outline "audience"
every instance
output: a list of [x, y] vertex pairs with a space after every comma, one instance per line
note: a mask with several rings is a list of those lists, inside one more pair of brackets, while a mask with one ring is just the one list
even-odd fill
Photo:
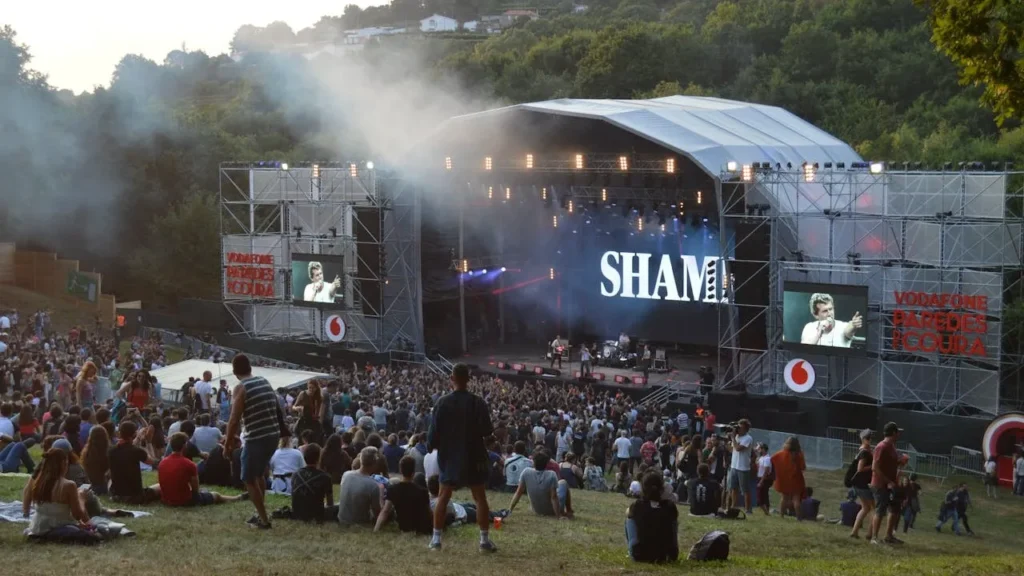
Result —
[[675, 562], [679, 556], [678, 539], [678, 512], [674, 502], [664, 499], [665, 487], [662, 475], [656, 470], [649, 470], [643, 475], [641, 497], [628, 507], [625, 528], [630, 557], [635, 561], [652, 563]]
[[690, 479], [687, 483], [689, 510], [690, 516], [713, 516], [717, 514], [722, 498], [722, 486], [710, 475], [710, 467], [705, 462], [697, 466], [697, 477]]
[[291, 507], [293, 519], [309, 522], [322, 523], [325, 519], [329, 521], [337, 517], [337, 512], [334, 508], [333, 497], [333, 483], [330, 475], [321, 468], [323, 457], [320, 446], [314, 442], [305, 446], [302, 451], [304, 466], [296, 471], [291, 478]]
[[375, 522], [382, 508], [382, 501], [384, 497], [384, 488], [371, 477], [379, 467], [377, 461], [379, 454], [376, 448], [368, 446], [361, 451], [358, 457], [359, 467], [343, 474], [340, 485], [338, 521], [341, 525], [346, 526], [362, 524], [371, 526]]
[[159, 485], [143, 487], [140, 464], [155, 465], [148, 453], [132, 443], [138, 429], [133, 421], [126, 421], [121, 423], [118, 432], [118, 442], [109, 452], [110, 492], [112, 499], [116, 502], [135, 505], [142, 505], [151, 503], [160, 499], [160, 489]]
[[270, 491], [279, 494], [291, 495], [292, 475], [305, 466], [304, 455], [297, 449], [292, 447], [292, 438], [288, 435], [281, 435], [278, 448], [272, 456], [269, 463], [271, 479]]
[[[27, 482], [22, 495], [22, 511], [24, 516], [29, 518], [29, 526], [25, 533], [30, 536], [46, 538], [52, 536], [61, 539], [72, 539], [88, 530], [89, 517], [82, 504], [77, 486], [72, 481], [65, 479], [68, 465], [68, 451], [56, 448], [52, 448], [44, 453], [37, 475]], [[35, 513], [31, 511], [35, 504]]]
[[398, 529], [403, 532], [412, 532], [423, 535], [430, 535], [432, 531], [431, 498], [427, 491], [413, 482], [416, 474], [414, 457], [409, 456], [403, 456], [399, 463], [401, 481], [388, 487], [386, 501], [376, 521], [375, 531], [379, 531], [393, 515], [397, 516]]
[[89, 436], [82, 451], [81, 463], [93, 492], [98, 495], [106, 495], [108, 491], [108, 476], [110, 469], [109, 458], [110, 440], [105, 428], [101, 426], [95, 426], [90, 429]]
[[160, 500], [165, 505], [174, 507], [187, 506], [204, 506], [238, 501], [247, 498], [246, 494], [230, 497], [200, 489], [198, 471], [196, 464], [184, 454], [185, 446], [189, 444], [188, 436], [181, 431], [172, 435], [169, 443], [172, 453], [161, 461], [158, 470]]
[[511, 501], [509, 510], [513, 511], [524, 493], [528, 495], [532, 509], [536, 514], [544, 516], [553, 516], [560, 519], [571, 519], [574, 514], [569, 486], [564, 480], [560, 480], [555, 472], [547, 469], [547, 465], [550, 461], [550, 457], [545, 450], [536, 451], [533, 458], [534, 468], [524, 469], [521, 474], [518, 488]]

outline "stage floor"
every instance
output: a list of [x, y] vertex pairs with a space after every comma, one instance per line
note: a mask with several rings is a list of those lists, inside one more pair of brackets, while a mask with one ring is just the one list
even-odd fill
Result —
[[[479, 350], [462, 357], [458, 361], [479, 366], [481, 370], [493, 371], [498, 374], [517, 374], [516, 370], [511, 369], [501, 370], [497, 368], [497, 362], [503, 362], [509, 365], [524, 364], [527, 371], [533, 371], [534, 367], [550, 368], [550, 361], [541, 354], [527, 350], [511, 348]], [[652, 370], [648, 375], [647, 388], [677, 383], [694, 383], [698, 381], [698, 370], [701, 365], [713, 364], [712, 358], [692, 357], [676, 357], [668, 356], [670, 371], [666, 373], [657, 373]], [[642, 372], [638, 370], [594, 366], [592, 372], [605, 374], [605, 378], [601, 384], [637, 388], [632, 382], [632, 378], [642, 376]], [[560, 377], [548, 376], [544, 379], [568, 382], [575, 379], [575, 373], [581, 369], [578, 357], [574, 357], [572, 363], [563, 360]], [[629, 380], [624, 384], [616, 384], [615, 376], [623, 376]], [[559, 369], [556, 361], [555, 368]]]

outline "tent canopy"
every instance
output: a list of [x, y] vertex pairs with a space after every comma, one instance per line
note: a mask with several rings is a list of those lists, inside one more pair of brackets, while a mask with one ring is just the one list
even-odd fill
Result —
[[647, 100], [604, 100], [564, 99], [522, 104], [452, 118], [453, 123], [471, 122], [475, 119], [520, 110], [604, 121], [686, 156], [712, 177], [717, 177], [726, 169], [728, 162], [735, 161], [740, 165], [767, 162], [798, 167], [804, 163], [844, 162], [848, 165], [863, 160], [849, 145], [782, 108], [709, 97], [672, 96]]
[[[214, 383], [225, 378], [231, 387], [238, 382], [232, 372], [232, 366], [230, 362], [218, 363], [206, 360], [192, 359], [177, 363], [152, 371], [151, 374], [156, 377], [162, 388], [162, 395], [169, 399], [171, 398], [170, 392], [180, 392], [181, 386], [185, 384], [191, 376], [200, 380], [205, 370], [212, 372]], [[259, 367], [254, 366], [252, 370], [254, 375], [267, 379], [275, 390], [300, 386], [311, 380], [319, 378], [327, 378], [327, 374], [280, 368]]]

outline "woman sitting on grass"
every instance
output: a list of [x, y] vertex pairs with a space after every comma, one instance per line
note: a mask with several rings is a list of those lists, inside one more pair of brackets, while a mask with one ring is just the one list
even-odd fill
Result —
[[101, 426], [94, 426], [90, 430], [88, 439], [82, 453], [82, 465], [94, 493], [98, 495], [106, 495], [108, 491], [109, 458], [108, 453], [110, 446], [110, 440], [106, 429]]
[[[29, 527], [25, 532], [29, 537], [55, 538], [71, 540], [80, 537], [89, 537], [90, 531], [88, 525], [89, 519], [84, 509], [75, 483], [64, 478], [68, 465], [68, 452], [58, 448], [52, 448], [43, 454], [37, 476], [27, 483], [22, 496], [23, 515], [30, 518]], [[36, 512], [31, 514], [32, 504], [36, 504]]]
[[630, 556], [634, 561], [651, 563], [674, 562], [678, 560], [678, 513], [675, 503], [664, 499], [665, 488], [663, 476], [656, 470], [650, 470], [642, 476], [642, 486], [641, 497], [628, 507], [625, 527]]

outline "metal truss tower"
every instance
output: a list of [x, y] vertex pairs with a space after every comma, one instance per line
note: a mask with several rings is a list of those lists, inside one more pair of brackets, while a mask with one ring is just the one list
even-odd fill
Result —
[[[423, 340], [420, 279], [420, 200], [414, 189], [387, 170], [375, 169], [370, 162], [301, 162], [290, 165], [280, 162], [228, 163], [219, 166], [219, 187], [223, 266], [222, 291], [224, 304], [234, 322], [236, 334], [252, 338], [299, 340], [331, 345], [324, 326], [326, 318], [336, 313], [347, 325], [346, 337], [338, 346], [372, 352], [423, 351]], [[293, 277], [292, 254], [341, 256], [344, 262], [343, 303], [336, 307], [312, 308], [293, 305], [293, 283], [304, 281]], [[274, 271], [265, 271], [266, 288], [251, 291], [228, 275], [229, 259], [250, 254]]]
[[[785, 364], [793, 357], [802, 357], [816, 366], [817, 382], [808, 395], [823, 399], [908, 407], [938, 414], [994, 415], [1020, 403], [1019, 386], [1006, 381], [1021, 378], [1020, 321], [1004, 318], [1006, 307], [1024, 298], [1024, 210], [1024, 172], [968, 170], [937, 172], [829, 168], [774, 169], [765, 164], [721, 172], [719, 183], [721, 219], [732, 238], [731, 247], [723, 240], [723, 258], [729, 259], [729, 302], [719, 308], [719, 389], [740, 388], [758, 394], [791, 394], [781, 377]], [[783, 286], [788, 281], [866, 286], [870, 297], [866, 314], [867, 355], [860, 357], [797, 354], [786, 349], [783, 342]], [[893, 344], [893, 313], [908, 306], [896, 303], [896, 292], [919, 292], [987, 296], [987, 330], [979, 335], [987, 352], [984, 357], [899, 350]]]

